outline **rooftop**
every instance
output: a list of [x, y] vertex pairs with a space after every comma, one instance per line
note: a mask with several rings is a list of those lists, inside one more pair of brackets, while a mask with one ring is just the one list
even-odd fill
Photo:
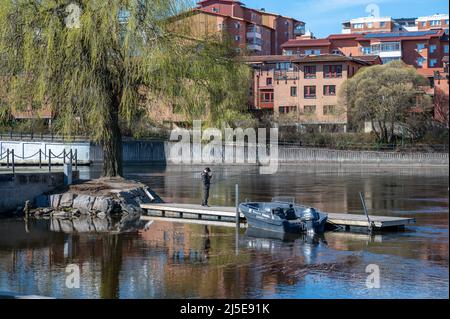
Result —
[[264, 56], [247, 56], [243, 58], [243, 61], [250, 64], [261, 64], [268, 63], [287, 62], [300, 63], [339, 62], [354, 62], [365, 65], [369, 65], [374, 63], [380, 58], [377, 56], [360, 56], [350, 57], [341, 55], [327, 54], [320, 55], [315, 55], [293, 56], [280, 55]]
[[313, 46], [328, 46], [332, 43], [327, 39], [304, 39], [300, 40], [294, 39], [288, 41], [281, 46], [282, 48], [297, 47], [308, 46], [306, 47]]

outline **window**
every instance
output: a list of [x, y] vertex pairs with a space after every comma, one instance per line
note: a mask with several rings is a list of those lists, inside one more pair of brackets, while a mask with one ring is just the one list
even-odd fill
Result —
[[353, 28], [356, 29], [363, 29], [364, 27], [364, 23], [355, 23], [357, 24], [353, 24]]
[[430, 53], [434, 53], [436, 51], [437, 47], [436, 45], [430, 45], [429, 47], [429, 51]]
[[289, 21], [285, 21], [285, 26], [289, 26]]
[[419, 67], [422, 67], [424, 62], [426, 61], [426, 59], [422, 57], [418, 57], [420, 58], [417, 58], [416, 62]]
[[401, 57], [383, 57], [382, 59], [381, 57], [382, 63], [382, 64], [386, 64], [393, 61], [400, 61], [401, 59]]
[[282, 114], [287, 114], [291, 112], [295, 112], [297, 111], [297, 107], [295, 106], [280, 106], [279, 109], [279, 113]]
[[343, 55], [341, 51], [339, 50], [332, 50], [331, 54], [336, 55]]
[[425, 44], [421, 43], [419, 44], [417, 44], [417, 51], [419, 52], [423, 52], [421, 51], [425, 48]]
[[283, 51], [284, 55], [289, 56], [293, 56], [294, 55], [294, 51], [292, 50], [285, 50]]
[[373, 24], [374, 23], [371, 22], [367, 23], [367, 28], [373, 28]]
[[335, 114], [335, 106], [333, 105], [324, 105], [323, 108], [323, 115], [330, 115]]
[[220, 9], [215, 7], [213, 7], [212, 10], [213, 12], [218, 13], [220, 12]]
[[361, 47], [361, 50], [364, 55], [370, 55], [371, 53], [371, 47]]
[[297, 95], [297, 87], [294, 86], [290, 88], [290, 93], [291, 97], [296, 97]]
[[237, 35], [234, 37], [235, 41], [240, 41], [241, 39], [242, 38], [238, 35]]
[[323, 94], [326, 96], [332, 96], [336, 95], [336, 86], [334, 85], [324, 85], [323, 88]]
[[438, 26], [442, 23], [441, 22], [440, 20], [433, 20], [431, 21], [430, 22], [430, 26]]
[[272, 92], [264, 92], [262, 93], [261, 94], [261, 102], [269, 103], [274, 101], [274, 93]]
[[429, 67], [435, 67], [437, 63], [437, 59], [430, 59], [429, 62]]
[[280, 62], [276, 64], [276, 69], [279, 70], [291, 70], [293, 69], [292, 64], [291, 62]]
[[307, 49], [309, 50], [305, 50], [304, 53], [306, 55], [319, 55], [321, 54], [321, 50], [319, 49]]
[[449, 52], [449, 45], [444, 45], [444, 53], [448, 54]]
[[445, 24], [448, 25], [449, 24], [449, 20], [447, 20], [449, 19], [445, 20]]
[[305, 86], [304, 89], [304, 98], [312, 99], [316, 98], [316, 86]]
[[421, 26], [423, 27], [426, 27], [426, 21], [422, 21], [424, 22], [421, 22]]
[[386, 26], [386, 22], [380, 22], [380, 27], [383, 28]]
[[325, 65], [324, 68], [324, 77], [327, 78], [338, 78], [342, 77], [342, 65]]
[[272, 85], [273, 81], [272, 78], [268, 77], [267, 79], [266, 77], [266, 85], [268, 86]]
[[307, 79], [316, 78], [316, 66], [305, 66], [304, 69], [304, 78]]
[[224, 24], [223, 23], [219, 23], [218, 25], [218, 29], [221, 30], [225, 29], [224, 28]]
[[240, 25], [241, 26], [239, 22], [237, 22], [236, 24], [235, 22], [235, 27], [236, 29], [240, 29]]
[[304, 108], [304, 113], [307, 114], [314, 114], [316, 111], [316, 106], [314, 105], [305, 105]]

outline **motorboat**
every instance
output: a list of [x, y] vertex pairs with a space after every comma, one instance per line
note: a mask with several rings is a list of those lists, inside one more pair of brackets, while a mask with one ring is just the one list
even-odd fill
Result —
[[244, 214], [249, 226], [260, 229], [278, 232], [291, 233], [301, 233], [306, 232], [323, 233], [325, 230], [325, 225], [327, 221], [327, 214], [320, 212], [314, 208], [296, 204], [294, 200], [275, 198], [270, 202], [246, 202], [239, 205], [240, 212]]

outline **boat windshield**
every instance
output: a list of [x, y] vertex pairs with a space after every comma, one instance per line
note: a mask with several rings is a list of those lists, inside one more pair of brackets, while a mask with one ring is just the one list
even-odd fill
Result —
[[282, 203], [295, 204], [295, 197], [280, 196], [278, 197], [274, 197], [272, 198], [272, 202]]

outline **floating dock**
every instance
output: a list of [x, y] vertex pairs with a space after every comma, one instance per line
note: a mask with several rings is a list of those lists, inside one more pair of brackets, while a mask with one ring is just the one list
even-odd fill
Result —
[[[174, 218], [181, 222], [198, 221], [201, 219], [202, 223], [208, 222], [217, 225], [221, 223], [230, 225], [236, 222], [236, 207], [217, 206], [209, 207], [203, 207], [199, 205], [187, 204], [163, 203], [165, 204], [142, 204], [141, 208], [147, 211], [149, 217], [143, 216], [143, 219], [154, 219], [159, 217], [166, 218]], [[369, 223], [365, 215], [334, 213], [328, 213], [328, 225], [342, 227], [349, 231], [352, 228], [369, 228]], [[410, 218], [392, 217], [369, 215], [373, 230], [401, 229], [409, 225], [415, 224], [415, 218]], [[240, 211], [240, 224], [245, 221], [245, 217]]]

